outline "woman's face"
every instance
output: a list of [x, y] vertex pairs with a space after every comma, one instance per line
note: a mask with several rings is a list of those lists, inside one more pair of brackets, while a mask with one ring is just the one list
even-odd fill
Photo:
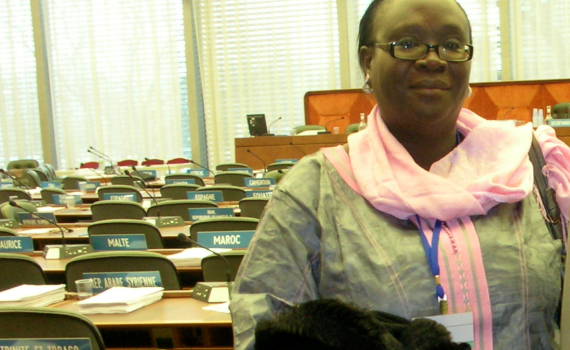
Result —
[[466, 16], [454, 0], [387, 0], [377, 8], [374, 20], [371, 46], [361, 48], [362, 63], [370, 76], [370, 83], [379, 106], [382, 117], [390, 130], [397, 133], [417, 129], [418, 126], [435, 126], [454, 125], [467, 93], [471, 62], [448, 62], [439, 58], [436, 50], [430, 50], [425, 58], [414, 61], [403, 60], [392, 57], [388, 51], [375, 47], [373, 43], [386, 43], [406, 40], [435, 45], [440, 44], [447, 40], [453, 40], [462, 43], [469, 43], [469, 24]]

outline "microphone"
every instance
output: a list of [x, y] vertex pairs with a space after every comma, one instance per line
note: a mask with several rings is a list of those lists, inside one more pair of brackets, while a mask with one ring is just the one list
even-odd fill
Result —
[[19, 205], [14, 200], [10, 200], [8, 205], [23, 210], [28, 213], [57, 227], [61, 233], [62, 243], [60, 246], [56, 245], [46, 245], [43, 252], [44, 259], [57, 259], [72, 258], [72, 257], [88, 253], [93, 252], [93, 248], [88, 244], [84, 244], [66, 245], [66, 238], [64, 233], [64, 229], [68, 232], [73, 232], [72, 230], [61, 226], [56, 222], [41, 216], [37, 213], [29, 210]]
[[264, 135], [267, 136], [274, 136], [274, 134], [271, 134], [270, 131], [271, 126], [275, 125], [274, 124], [282, 119], [282, 117], [280, 117], [278, 118], [269, 124], [268, 129], [268, 134]]
[[3, 169], [0, 169], [0, 172], [5, 175], [6, 175], [11, 178], [14, 183], [19, 184], [19, 186], [25, 188], [26, 191], [30, 197], [31, 199], [31, 194], [30, 194], [28, 186], [27, 186], [23, 183], [22, 183], [20, 179], [8, 172]]
[[329, 134], [332, 132], [328, 131], [328, 125], [333, 122], [337, 121], [342, 120], [346, 117], [343, 116], [342, 117], [333, 119], [326, 122], [325, 125], [325, 131], [319, 131], [318, 134]]
[[262, 158], [257, 155], [249, 149], [247, 149], [247, 152], [251, 154], [262, 162], [263, 166], [263, 169], [264, 175], [267, 170], [266, 164]]
[[203, 166], [199, 164], [192, 160], [190, 160], [190, 163], [197, 165], [197, 166], [206, 170], [213, 174], [215, 177], [215, 173], [211, 170], [210, 169]]
[[228, 260], [224, 256], [205, 246], [192, 239], [183, 233], [179, 233], [178, 238], [181, 242], [193, 244], [204, 249], [205, 249], [218, 257], [220, 257], [225, 262], [226, 268], [226, 277], [228, 285], [228, 288], [230, 288], [229, 284], [232, 282], [231, 271], [231, 269]]
[[111, 166], [113, 166], [113, 162], [109, 156], [104, 153], [100, 151], [99, 151], [91, 146], [89, 146], [89, 148], [88, 152], [89, 152], [103, 159], [108, 160]]
[[102, 179], [105, 184], [108, 184], [108, 182], [106, 178], [93, 169], [91, 168], [86, 168], [88, 169], [94, 173], [99, 177]]
[[302, 149], [297, 146], [292, 142], [288, 143], [299, 151], [305, 156], [306, 154]]
[[144, 179], [140, 178], [140, 181], [139, 179], [135, 179], [127, 169], [126, 171], [125, 169], [124, 174], [128, 176], [135, 182], [137, 182], [141, 184], [141, 187], [150, 198], [154, 201], [155, 205], [159, 204], [158, 203], [156, 199], [153, 195], [151, 195], [149, 191], [147, 191], [146, 187], [146, 183]]

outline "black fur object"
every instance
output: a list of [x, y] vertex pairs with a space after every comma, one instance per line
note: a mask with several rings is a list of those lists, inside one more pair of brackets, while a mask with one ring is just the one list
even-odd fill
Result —
[[324, 299], [307, 302], [299, 305], [291, 311], [271, 320], [263, 320], [258, 323], [255, 332], [256, 339], [255, 350], [407, 350], [467, 350], [472, 348], [467, 344], [460, 344], [452, 342], [449, 333], [446, 328], [433, 320], [425, 319], [418, 319], [411, 321], [398, 316], [382, 312], [361, 309], [337, 300]]

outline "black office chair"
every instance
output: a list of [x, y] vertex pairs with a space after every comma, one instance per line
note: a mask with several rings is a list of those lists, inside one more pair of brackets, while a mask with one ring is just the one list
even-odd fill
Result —
[[208, 232], [215, 231], [255, 231], [260, 219], [244, 217], [219, 217], [217, 218], [209, 218], [200, 220], [193, 223], [190, 227], [190, 236], [194, 241], [198, 241], [198, 233], [208, 231]]
[[198, 176], [190, 174], [170, 174], [165, 176], [165, 182], [168, 180], [187, 179], [189, 179], [194, 180], [195, 184], [201, 186], [205, 186], [205, 184], [202, 178]]
[[84, 177], [71, 175], [62, 179], [62, 184], [63, 189], [68, 190], [73, 189], [71, 190], [75, 190], [79, 189], [79, 182], [85, 182], [89, 181]]
[[164, 241], [158, 228], [151, 223], [141, 220], [119, 219], [115, 219], [113, 220], [103, 220], [92, 223], [88, 227], [89, 238], [95, 235], [129, 234], [144, 234], [148, 249], [164, 249]]
[[242, 217], [251, 217], [259, 219], [261, 216], [269, 200], [268, 198], [258, 198], [250, 197], [248, 198], [244, 198], [239, 201], [240, 215]]
[[104, 200], [104, 195], [107, 193], [112, 193], [131, 194], [135, 195], [135, 201], [139, 203], [143, 203], [143, 197], [139, 190], [136, 187], [128, 185], [116, 185], [112, 185], [102, 186], [97, 189], [97, 192], [99, 200]]
[[67, 193], [65, 190], [58, 188], [44, 188], [40, 191], [42, 199], [46, 204], [54, 204], [54, 200], [53, 195], [67, 195]]
[[173, 184], [169, 185], [165, 185], [160, 188], [161, 198], [168, 198], [176, 200], [179, 199], [188, 199], [187, 192], [193, 192], [201, 186], [194, 184]]
[[18, 234], [14, 230], [4, 227], [0, 227], [0, 236], [9, 237], [18, 236]]
[[[201, 264], [203, 276], [205, 282], [223, 282], [227, 281], [227, 266], [225, 261], [214, 253], [205, 257], [201, 260]], [[238, 270], [246, 251], [244, 250], [231, 250], [233, 251], [222, 252], [218, 253], [225, 258], [229, 265], [231, 281], [234, 281]]]
[[107, 220], [112, 219], [129, 219], [142, 220], [146, 215], [146, 211], [140, 203], [128, 201], [104, 200], [102, 201], [97, 201], [91, 205], [92, 217], [93, 221]]
[[250, 166], [246, 164], [240, 163], [224, 163], [216, 165], [216, 169], [218, 171], [229, 171], [229, 169], [238, 168], [250, 168]]
[[186, 199], [184, 200], [169, 200], [161, 202], [152, 206], [148, 208], [147, 212], [147, 216], [178, 216], [182, 217], [184, 221], [190, 221], [190, 217], [188, 209], [193, 208], [209, 208], [218, 207], [216, 203], [211, 201], [193, 200]]
[[77, 313], [59, 309], [50, 308], [28, 307], [4, 307], [0, 309], [0, 338], [5, 339], [15, 339], [38, 338], [42, 339], [61, 338], [89, 338], [92, 350], [105, 350], [105, 345], [98, 329], [87, 317]]
[[246, 192], [242, 187], [227, 185], [212, 185], [214, 186], [201, 187], [196, 190], [197, 192], [204, 191], [221, 191], [223, 196], [223, 201], [238, 201], [241, 199], [246, 197]]
[[233, 171], [222, 171], [224, 172], [217, 173], [214, 177], [214, 183], [220, 185], [225, 184], [233, 186], [241, 187], [245, 187], [245, 179], [255, 177], [249, 173], [245, 172]]
[[291, 162], [276, 162], [278, 163], [273, 163], [268, 165], [267, 168], [267, 172], [273, 171], [281, 169], [289, 169], [295, 165], [297, 163]]
[[21, 200], [16, 200], [16, 203], [24, 209], [13, 207], [7, 202], [0, 204], [0, 209], [2, 216], [6, 219], [13, 219], [18, 220], [18, 213], [25, 213], [31, 211], [37, 213], [38, 211], [36, 206], [31, 203], [27, 201]]
[[26, 255], [6, 253], [0, 253], [0, 271], [3, 271], [2, 276], [0, 279], [0, 291], [12, 288], [23, 284], [40, 285], [46, 284], [46, 276], [40, 265], [32, 258]]
[[168, 290], [180, 290], [181, 286], [178, 272], [174, 263], [165, 256], [157, 253], [144, 251], [114, 251], [110, 252], [99, 252], [82, 255], [71, 259], [66, 265], [65, 273], [66, 277], [67, 288], [69, 292], [77, 292], [75, 281], [83, 278], [83, 273], [98, 272], [122, 272], [145, 271], [159, 271], [163, 287]]
[[133, 187], [137, 185], [138, 182], [138, 185], [144, 184], [144, 183], [141, 177], [136, 176], [118, 175], [117, 175], [112, 177], [111, 178], [110, 180], [112, 185], [125, 185]]
[[6, 188], [4, 189], [0, 189], [0, 203], [8, 202], [10, 198], [10, 197], [14, 196], [18, 197], [19, 200], [26, 200], [31, 201], [31, 196], [28, 191], [22, 189], [14, 188]]

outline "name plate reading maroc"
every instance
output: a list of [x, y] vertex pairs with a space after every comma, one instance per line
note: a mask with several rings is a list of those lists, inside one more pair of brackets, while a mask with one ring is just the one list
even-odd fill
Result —
[[136, 250], [147, 250], [148, 248], [145, 236], [144, 234], [114, 234], [110, 235], [92, 235], [90, 238], [90, 242], [92, 246], [95, 251], [113, 251]]
[[285, 162], [296, 163], [298, 162], [298, 159], [277, 159], [276, 158], [275, 163], [281, 163]]
[[101, 186], [101, 183], [97, 181], [89, 181], [85, 183], [85, 187], [86, 191], [92, 192], [97, 190], [97, 188]]
[[4, 237], [0, 237], [0, 252], [33, 252], [34, 250], [32, 237], [18, 237], [6, 236]]
[[30, 213], [22, 213], [18, 213], [18, 218], [19, 222], [23, 225], [35, 225], [40, 226], [53, 225], [48, 221], [56, 222], [56, 219], [54, 213], [35, 213], [44, 219], [43, 220], [35, 216]]
[[69, 195], [57, 194], [52, 195], [54, 205], [62, 205], [66, 206], [67, 202], [66, 200], [68, 196], [73, 196], [75, 204], [78, 205], [83, 204], [82, 200], [81, 195]]
[[191, 208], [187, 210], [189, 211], [190, 221], [197, 221], [202, 219], [220, 217], [235, 217], [233, 208]]
[[246, 197], [253, 198], [270, 198], [273, 192], [274, 191], [268, 190], [246, 190]]
[[275, 185], [275, 179], [273, 178], [246, 178], [245, 180], [244, 178], [245, 187], [269, 187], [273, 185]]
[[23, 339], [0, 339], [0, 349], [21, 350], [91, 350], [92, 348], [91, 343], [89, 338], [27, 338]]
[[128, 193], [104, 193], [103, 195], [103, 199], [106, 200], [114, 200], [129, 201], [136, 202], [135, 195], [136, 194]]
[[41, 183], [41, 187], [44, 188], [60, 188], [60, 190], [63, 186], [62, 182], [54, 181], [42, 181]]
[[193, 200], [206, 200], [216, 202], [223, 202], [223, 193], [220, 191], [188, 191], [187, 194], [187, 198]]
[[127, 287], [131, 288], [146, 287], [162, 287], [162, 283], [160, 273], [159, 271], [133, 271], [129, 272], [105, 272], [83, 273], [83, 279], [93, 279], [93, 293], [96, 294], [104, 291], [107, 289], [114, 287]]
[[167, 185], [172, 184], [195, 184], [195, 180], [193, 179], [167, 179], [166, 182]]
[[207, 231], [199, 232], [197, 238], [198, 243], [209, 248], [220, 248], [243, 249], [247, 248], [255, 232], [252, 230], [250, 231]]
[[186, 173], [200, 177], [207, 177], [208, 175], [208, 171], [205, 169], [188, 169], [186, 172]]
[[228, 170], [226, 171], [233, 172], [245, 172], [253, 175], [253, 169], [251, 168], [228, 168]]

